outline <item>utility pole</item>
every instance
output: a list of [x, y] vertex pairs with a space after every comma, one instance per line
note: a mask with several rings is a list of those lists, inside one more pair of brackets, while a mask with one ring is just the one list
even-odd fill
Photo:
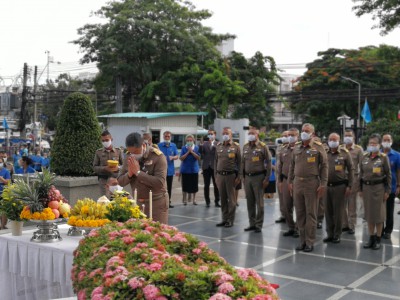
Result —
[[36, 100], [37, 84], [37, 76], [38, 68], [36, 65], [34, 68], [34, 88], [33, 93], [34, 109], [34, 122], [36, 122], [37, 118], [37, 104]]
[[21, 108], [19, 126], [19, 131], [22, 133], [25, 127], [26, 119], [26, 114], [27, 94], [27, 89], [28, 71], [28, 67], [27, 63], [24, 63], [23, 72], [23, 82], [22, 97]]

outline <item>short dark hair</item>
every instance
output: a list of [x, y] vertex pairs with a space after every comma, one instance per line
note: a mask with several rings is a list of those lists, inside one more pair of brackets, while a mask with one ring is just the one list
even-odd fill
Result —
[[101, 134], [101, 136], [104, 136], [102, 137], [110, 135], [111, 137], [111, 133], [107, 130], [104, 130]]
[[31, 165], [33, 163], [32, 159], [27, 156], [24, 156], [20, 159], [23, 159], [21, 160], [27, 163], [27, 165]]
[[135, 132], [133, 133], [131, 133], [126, 137], [125, 144], [126, 147], [133, 147], [137, 148], [142, 147], [143, 143], [143, 139], [141, 135], [139, 133]]
[[369, 140], [374, 139], [376, 139], [378, 142], [379, 145], [381, 142], [381, 135], [377, 133], [373, 133], [375, 134], [371, 134], [369, 137]]

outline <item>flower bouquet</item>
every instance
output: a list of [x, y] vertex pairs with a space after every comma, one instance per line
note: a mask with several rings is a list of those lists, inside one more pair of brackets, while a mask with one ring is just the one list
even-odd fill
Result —
[[80, 241], [78, 248], [74, 252], [74, 258], [71, 276], [74, 290], [77, 294], [79, 300], [88, 299], [137, 299], [156, 300], [179, 299], [215, 299], [249, 299], [258, 300], [279, 298], [273, 286], [251, 269], [236, 269], [228, 263], [214, 251], [208, 248], [207, 244], [190, 235], [179, 231], [174, 227], [144, 219], [140, 220], [131, 219], [124, 223], [114, 222], [96, 230], [92, 230], [86, 238]]
[[111, 221], [125, 222], [131, 218], [138, 219], [146, 218], [146, 215], [141, 211], [139, 206], [136, 203], [136, 201], [128, 198], [129, 193], [122, 191], [115, 191], [112, 196], [113, 201], [109, 202], [106, 207], [107, 207], [107, 211], [105, 217]]
[[102, 226], [110, 222], [105, 216], [107, 211], [106, 206], [95, 202], [93, 199], [88, 198], [84, 198], [77, 201], [77, 202], [74, 206], [71, 211], [71, 215], [68, 221], [69, 225], [77, 227], [93, 227], [93, 228]]
[[2, 199], [0, 202], [0, 212], [5, 214], [8, 219], [14, 221], [23, 221], [23, 220], [20, 215], [23, 209], [24, 209], [25, 203], [20, 199], [15, 198], [13, 195], [13, 190], [16, 186], [12, 184], [9, 184], [4, 187], [2, 194]]

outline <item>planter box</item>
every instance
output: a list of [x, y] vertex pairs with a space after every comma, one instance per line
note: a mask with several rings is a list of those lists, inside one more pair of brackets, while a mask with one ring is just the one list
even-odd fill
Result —
[[55, 186], [69, 202], [69, 203], [73, 207], [78, 199], [89, 198], [96, 200], [101, 196], [100, 193], [97, 176], [91, 176], [89, 177], [57, 177], [55, 181]]

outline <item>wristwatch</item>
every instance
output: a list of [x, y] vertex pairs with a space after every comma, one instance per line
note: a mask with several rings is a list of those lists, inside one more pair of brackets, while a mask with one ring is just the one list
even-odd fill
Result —
[[141, 171], [139, 169], [138, 172], [137, 171], [136, 176], [138, 176], [139, 175]]

